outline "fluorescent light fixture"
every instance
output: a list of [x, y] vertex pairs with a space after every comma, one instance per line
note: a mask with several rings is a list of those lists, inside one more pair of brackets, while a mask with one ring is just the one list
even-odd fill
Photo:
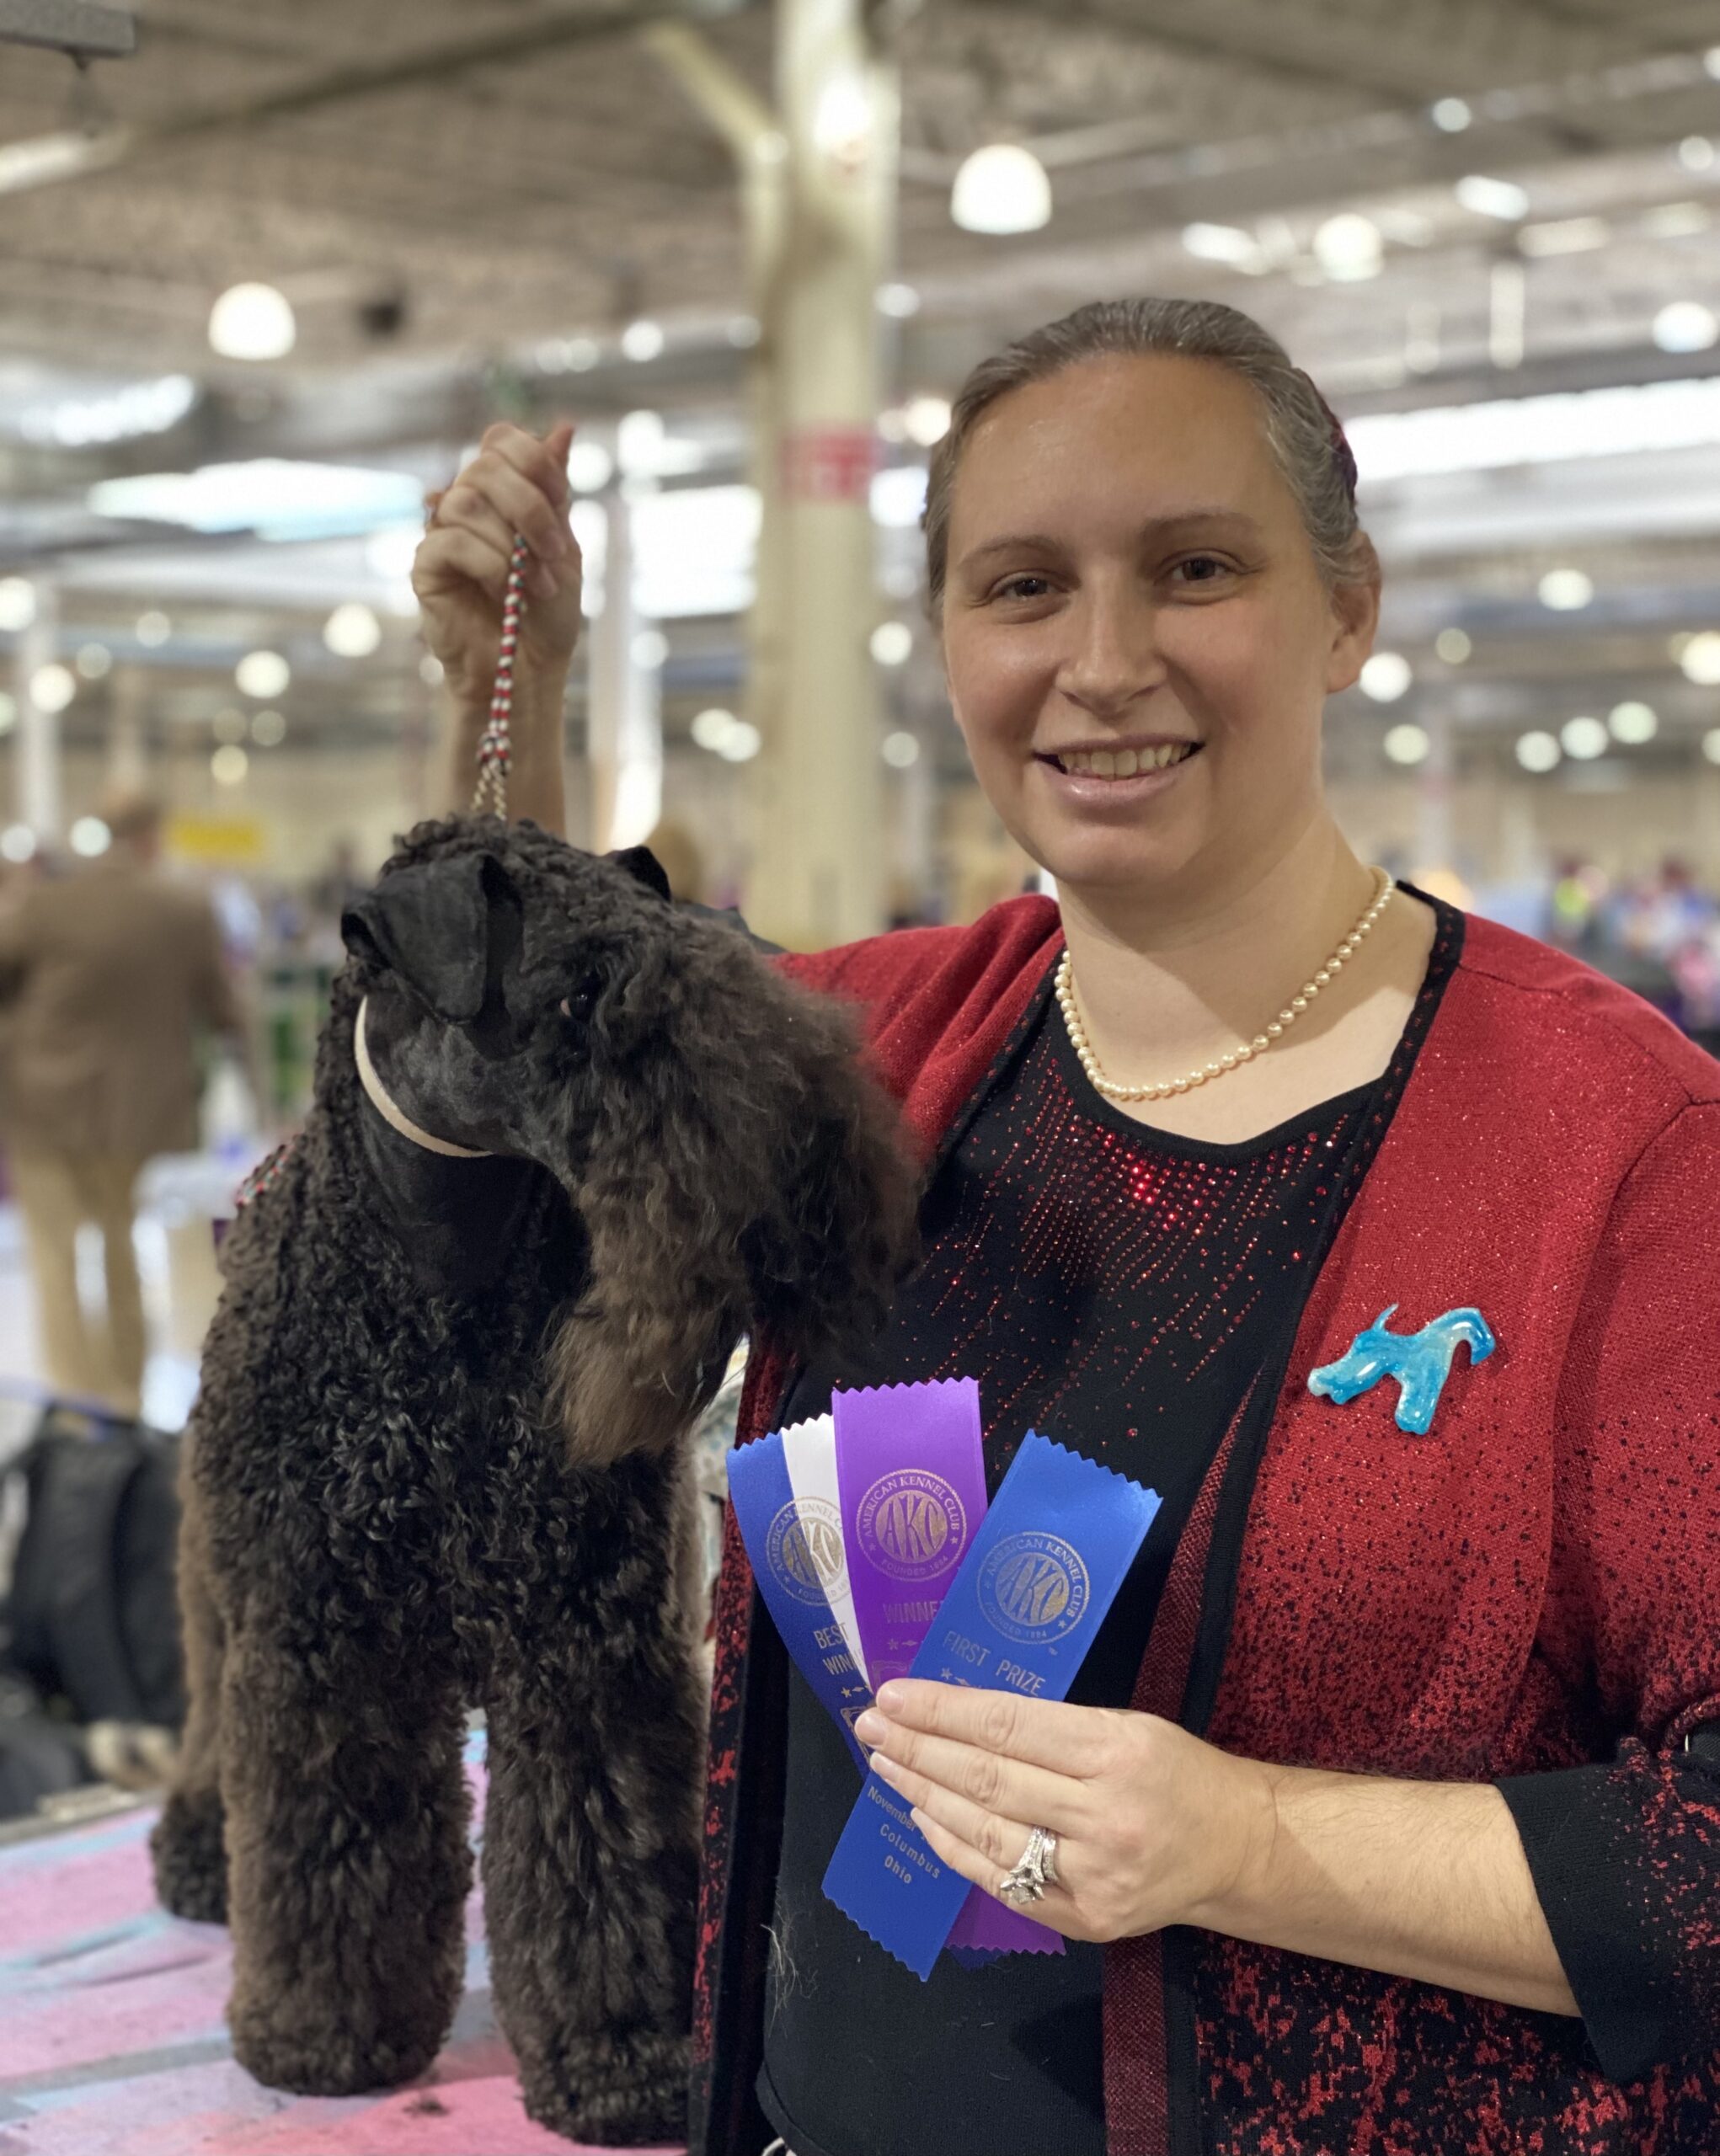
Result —
[[382, 627], [375, 612], [362, 602], [349, 601], [336, 607], [330, 614], [323, 627], [323, 641], [330, 652], [341, 658], [357, 659], [370, 656], [381, 646]]
[[1715, 163], [1716, 151], [1713, 141], [1704, 136], [1696, 135], [1685, 138], [1679, 144], [1676, 154], [1680, 164], [1684, 169], [1691, 171], [1706, 171]]
[[875, 627], [869, 639], [869, 649], [873, 660], [885, 667], [895, 668], [904, 664], [911, 654], [913, 645], [912, 631], [906, 623], [898, 621], [886, 621]]
[[251, 651], [242, 658], [235, 670], [236, 683], [243, 693], [262, 701], [272, 701], [283, 696], [291, 682], [291, 668], [284, 657], [270, 650], [262, 649]]
[[609, 482], [615, 470], [615, 459], [600, 442], [576, 440], [569, 450], [567, 469], [570, 485], [577, 493], [593, 494], [601, 491]]
[[1606, 220], [1592, 215], [1536, 222], [1523, 226], [1517, 235], [1517, 244], [1523, 253], [1532, 258], [1551, 257], [1591, 250], [1606, 245], [1612, 233]]
[[1429, 754], [1431, 744], [1429, 736], [1423, 728], [1412, 723], [1405, 723], [1389, 728], [1383, 739], [1383, 751], [1389, 761], [1402, 766], [1414, 766], [1424, 761]]
[[77, 692], [77, 680], [70, 669], [56, 661], [37, 668], [29, 678], [29, 691], [30, 701], [38, 710], [51, 714], [61, 713], [72, 701]]
[[1356, 417], [1345, 426], [1364, 483], [1377, 483], [1400, 478], [1558, 462], [1609, 455], [1684, 449], [1720, 444], [1720, 376]]
[[1591, 760], [1603, 755], [1610, 745], [1610, 736], [1606, 724], [1594, 716], [1579, 716], [1567, 721], [1560, 729], [1560, 742], [1566, 754], [1577, 760]]
[[1032, 152], [1016, 144], [992, 144], [975, 151], [965, 159], [957, 173], [951, 195], [951, 216], [961, 229], [987, 235], [1020, 234], [1043, 228], [1051, 218], [1051, 186], [1044, 167]]
[[22, 865], [33, 858], [36, 851], [36, 841], [34, 833], [27, 825], [13, 824], [0, 833], [0, 856], [14, 865]]
[[622, 353], [628, 359], [638, 362], [648, 362], [658, 357], [664, 350], [665, 342], [665, 334], [659, 323], [649, 319], [642, 318], [631, 323], [622, 333], [620, 342]]
[[106, 646], [99, 643], [91, 642], [82, 646], [77, 652], [74, 663], [78, 674], [85, 680], [94, 680], [104, 678], [111, 670], [113, 662], [111, 653]]
[[1197, 259], [1218, 262], [1240, 267], [1258, 261], [1262, 250], [1254, 235], [1242, 227], [1197, 221], [1184, 227], [1181, 236], [1183, 250]]
[[637, 632], [631, 639], [630, 654], [633, 665], [644, 672], [654, 672], [662, 667], [667, 657], [668, 643], [662, 633], [654, 628], [647, 628]]
[[101, 481], [89, 489], [86, 500], [90, 511], [100, 516], [179, 525], [203, 533], [254, 531], [265, 540], [299, 540], [364, 533], [421, 514], [421, 488], [416, 478], [407, 472], [278, 458], [204, 466], [190, 472], [165, 472]]
[[1435, 639], [1434, 648], [1437, 657], [1449, 664], [1461, 664], [1469, 659], [1472, 652], [1472, 642], [1467, 632], [1460, 627], [1451, 627], [1440, 632]]
[[696, 745], [709, 753], [720, 755], [723, 745], [740, 721], [734, 712], [721, 707], [710, 707], [698, 713], [692, 722], [690, 733]]
[[1608, 728], [1612, 738], [1622, 745], [1643, 745], [1655, 738], [1659, 725], [1658, 716], [1651, 706], [1640, 701], [1632, 700], [1620, 702], [1609, 713]]
[[30, 627], [38, 610], [35, 588], [29, 579], [17, 575], [0, 579], [0, 632], [17, 632]]
[[92, 815], [77, 819], [72, 825], [68, 835], [70, 846], [73, 852], [86, 859], [98, 857], [108, 851], [111, 843], [111, 832], [107, 824], [100, 818]]
[[1444, 132], [1456, 133], [1467, 130], [1472, 123], [1472, 109], [1466, 100], [1456, 97], [1447, 97], [1436, 101], [1429, 109], [1429, 116], [1435, 126]]
[[147, 648], [156, 648], [166, 643], [171, 633], [171, 624], [167, 614], [157, 609], [149, 609], [138, 617], [136, 626], [136, 634], [139, 643]]
[[1581, 611], [1592, 602], [1594, 589], [1589, 576], [1577, 568], [1557, 568], [1546, 573], [1538, 582], [1537, 594], [1541, 604], [1552, 611]]
[[227, 744], [216, 749], [211, 756], [210, 765], [211, 773], [217, 784], [225, 787], [236, 786], [243, 781], [248, 771], [248, 757], [244, 749], [234, 744]]
[[870, 506], [873, 522], [887, 529], [908, 530], [918, 526], [926, 505], [928, 476], [926, 467], [916, 466], [900, 466], [884, 468], [873, 474], [870, 488]]
[[1362, 281], [1379, 275], [1382, 263], [1381, 236], [1378, 227], [1366, 216], [1345, 212], [1325, 220], [1313, 234], [1312, 250], [1320, 264], [1334, 281]]
[[716, 753], [725, 760], [739, 763], [750, 760], [758, 754], [761, 745], [761, 736], [758, 729], [747, 721], [737, 719]]
[[755, 587], [756, 558], [761, 512], [757, 490], [744, 484], [671, 490], [649, 495], [631, 504], [634, 602], [639, 612], [655, 621], [741, 612], [751, 603]]
[[1653, 319], [1652, 338], [1658, 349], [1669, 353], [1685, 353], [1709, 349], [1720, 340], [1720, 319], [1711, 308], [1696, 301], [1674, 302], [1661, 308]]
[[373, 533], [365, 546], [366, 564], [375, 575], [390, 583], [409, 578], [424, 533], [419, 521], [388, 527]]
[[881, 753], [885, 762], [894, 769], [905, 770], [911, 768], [919, 760], [920, 746], [917, 738], [911, 732], [898, 729], [885, 736], [881, 744]]
[[919, 293], [912, 286], [901, 282], [888, 282], [879, 286], [875, 296], [875, 303], [879, 312], [890, 318], [906, 319], [919, 312], [921, 303]]
[[1685, 641], [1679, 655], [1679, 664], [1686, 678], [1696, 685], [1706, 686], [1720, 686], [1720, 632], [1705, 631], [1691, 636]]
[[949, 401], [934, 395], [923, 395], [912, 398], [904, 408], [904, 424], [909, 439], [922, 447], [932, 448], [948, 431], [953, 414]]
[[0, 146], [0, 194], [15, 193], [67, 179], [113, 163], [131, 147], [131, 131], [115, 128], [95, 136], [72, 129]]
[[197, 385], [188, 375], [174, 374], [81, 397], [71, 396], [26, 407], [18, 416], [14, 425], [20, 438], [40, 444], [77, 447], [133, 438], [168, 430], [188, 414], [198, 398]]
[[1515, 759], [1522, 768], [1532, 773], [1541, 774], [1551, 771], [1562, 760], [1562, 753], [1559, 742], [1552, 734], [1541, 730], [1532, 730], [1520, 736], [1515, 745]]
[[1460, 205], [1474, 213], [1504, 221], [1515, 221], [1525, 216], [1530, 205], [1527, 191], [1517, 184], [1484, 175], [1472, 174], [1459, 179], [1452, 190]]
[[247, 282], [228, 288], [215, 302], [209, 318], [208, 336], [211, 349], [223, 357], [252, 363], [282, 359], [293, 350], [296, 337], [296, 318], [290, 302], [278, 289], [260, 282]]
[[1408, 660], [1401, 654], [1389, 650], [1374, 653], [1362, 665], [1359, 683], [1364, 693], [1375, 702], [1389, 702], [1401, 699], [1411, 685], [1413, 673]]

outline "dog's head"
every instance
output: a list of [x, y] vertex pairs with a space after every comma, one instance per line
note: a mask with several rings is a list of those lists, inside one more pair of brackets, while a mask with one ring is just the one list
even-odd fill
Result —
[[366, 996], [366, 1042], [389, 1093], [409, 1118], [438, 1139], [536, 1161], [555, 1175], [583, 1219], [590, 1255], [585, 1290], [553, 1349], [569, 1428], [579, 1457], [597, 1462], [676, 1437], [714, 1390], [734, 1337], [749, 1329], [799, 1358], [861, 1338], [879, 1324], [911, 1250], [916, 1177], [898, 1143], [895, 1109], [860, 1067], [848, 1014], [784, 980], [735, 926], [674, 907], [660, 868], [643, 849], [601, 859], [579, 851], [531, 826], [461, 819], [419, 828], [342, 924], [357, 988]]

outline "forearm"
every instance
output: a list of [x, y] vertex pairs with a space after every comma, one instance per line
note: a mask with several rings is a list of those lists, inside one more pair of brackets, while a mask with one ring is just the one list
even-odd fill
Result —
[[1251, 1941], [1426, 1982], [1530, 2009], [1573, 2015], [1578, 2011], [1544, 1917], [1515, 1826], [1501, 1794], [1489, 1785], [1424, 1783], [1292, 1768], [1260, 1767], [1257, 1790], [1260, 1826], [1254, 1856], [1228, 1892], [1195, 1919], [1204, 1927]]
[[[529, 819], [558, 835], [567, 836], [563, 756], [563, 689], [559, 682], [553, 687], [521, 685], [515, 693], [510, 729], [510, 763], [508, 778], [508, 808], [510, 819]], [[488, 719], [488, 706], [461, 705], [445, 698], [444, 747], [440, 789], [444, 811], [453, 814], [470, 807], [477, 777], [478, 743]]]

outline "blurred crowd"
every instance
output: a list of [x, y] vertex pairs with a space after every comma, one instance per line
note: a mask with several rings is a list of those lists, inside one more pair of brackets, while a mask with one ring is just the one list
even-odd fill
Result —
[[1701, 883], [1684, 863], [1669, 858], [1652, 873], [1614, 879], [1591, 862], [1562, 862], [1546, 889], [1543, 918], [1533, 931], [1579, 957], [1645, 997], [1712, 1051], [1720, 1048], [1720, 894]]

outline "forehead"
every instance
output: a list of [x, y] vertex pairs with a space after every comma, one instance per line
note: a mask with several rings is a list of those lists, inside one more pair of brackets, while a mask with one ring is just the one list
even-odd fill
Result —
[[1103, 520], [1111, 511], [1135, 524], [1194, 506], [1229, 506], [1268, 525], [1295, 520], [1295, 504], [1270, 454], [1260, 401], [1252, 386], [1224, 366], [1179, 355], [1108, 355], [1082, 361], [1003, 396], [978, 421], [960, 457], [950, 502], [953, 552], [957, 557], [1001, 519], [1020, 529], [1026, 520]]

